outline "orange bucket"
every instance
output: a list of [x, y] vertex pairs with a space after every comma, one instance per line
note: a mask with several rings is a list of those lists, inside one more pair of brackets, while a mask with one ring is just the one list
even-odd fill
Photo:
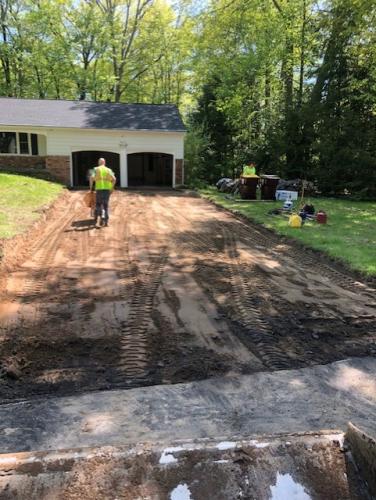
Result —
[[85, 194], [83, 199], [84, 205], [88, 207], [88, 208], [92, 208], [95, 206], [96, 202], [96, 193], [91, 191], [90, 191]]

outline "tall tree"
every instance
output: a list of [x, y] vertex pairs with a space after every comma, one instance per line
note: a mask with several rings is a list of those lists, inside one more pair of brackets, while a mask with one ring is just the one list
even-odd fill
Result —
[[1, 34], [0, 55], [0, 59], [2, 67], [4, 78], [4, 93], [9, 96], [13, 95], [12, 94], [12, 83], [11, 72], [10, 53], [11, 49], [9, 41], [10, 36], [9, 29], [9, 18], [11, 6], [11, 0], [0, 0], [0, 22]]
[[112, 67], [114, 80], [111, 91], [116, 102], [120, 101], [125, 89], [124, 86], [124, 79], [129, 68], [134, 43], [136, 36], [141, 28], [142, 21], [146, 13], [153, 3], [153, 0], [94, 0], [102, 12], [105, 25], [108, 29], [108, 34], [110, 38]]

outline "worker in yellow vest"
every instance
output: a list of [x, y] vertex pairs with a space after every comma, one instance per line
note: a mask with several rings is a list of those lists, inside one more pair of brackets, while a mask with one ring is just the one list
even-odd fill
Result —
[[100, 224], [103, 225], [108, 226], [109, 216], [109, 199], [116, 182], [116, 178], [112, 170], [106, 166], [106, 162], [104, 158], [100, 158], [98, 161], [98, 166], [95, 167], [90, 178], [90, 189], [93, 190], [95, 185], [96, 196], [95, 219], [96, 224], [98, 224], [98, 218]]
[[247, 177], [250, 176], [255, 176], [256, 174], [256, 168], [254, 163], [252, 162], [251, 162], [248, 164], [243, 166], [243, 170], [242, 175]]

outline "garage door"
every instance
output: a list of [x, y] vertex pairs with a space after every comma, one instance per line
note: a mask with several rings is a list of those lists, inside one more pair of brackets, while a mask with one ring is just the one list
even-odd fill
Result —
[[168, 154], [154, 153], [137, 153], [128, 155], [128, 184], [130, 187], [141, 186], [167, 186], [172, 187], [173, 179], [173, 156]]
[[119, 154], [105, 151], [80, 151], [72, 153], [73, 175], [73, 185], [76, 187], [81, 187], [88, 186], [88, 171], [98, 165], [98, 158], [104, 158], [108, 167], [112, 169], [117, 179], [117, 185], [120, 185], [120, 158]]

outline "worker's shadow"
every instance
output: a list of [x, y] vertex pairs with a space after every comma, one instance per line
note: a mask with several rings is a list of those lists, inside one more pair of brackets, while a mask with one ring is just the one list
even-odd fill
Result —
[[66, 232], [77, 231], [86, 231], [95, 229], [95, 221], [92, 217], [91, 219], [87, 219], [83, 220], [73, 221], [70, 228], [66, 230]]

